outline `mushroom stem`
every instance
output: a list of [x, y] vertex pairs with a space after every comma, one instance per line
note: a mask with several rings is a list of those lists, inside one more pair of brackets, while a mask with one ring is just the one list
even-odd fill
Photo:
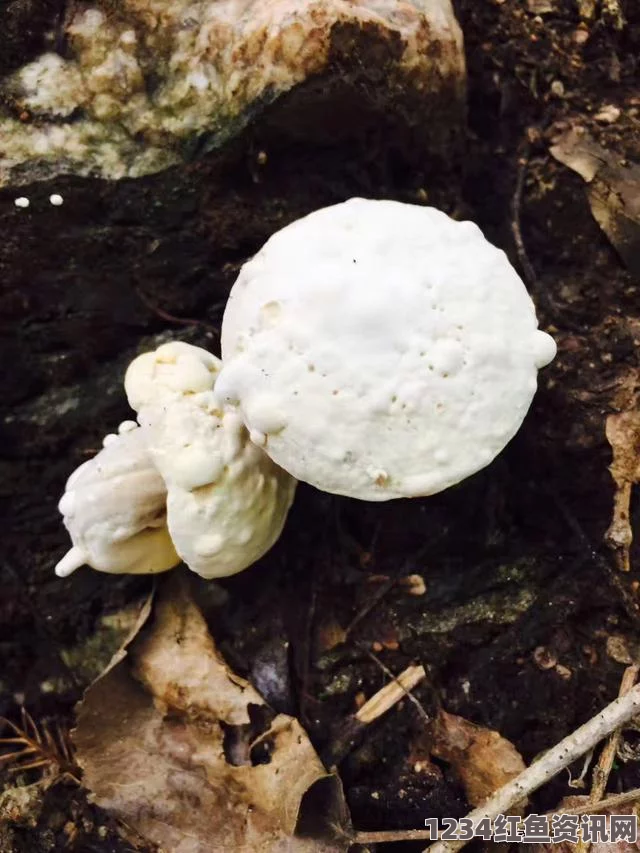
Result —
[[63, 578], [69, 576], [87, 562], [87, 556], [81, 548], [73, 546], [57, 564], [55, 568], [55, 574], [59, 577]]

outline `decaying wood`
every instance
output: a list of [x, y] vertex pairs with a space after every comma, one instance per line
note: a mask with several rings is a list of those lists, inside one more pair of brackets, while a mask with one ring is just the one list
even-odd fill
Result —
[[630, 571], [630, 548], [633, 538], [633, 534], [630, 521], [630, 509], [632, 486], [640, 481], [640, 410], [628, 411], [608, 416], [606, 424], [606, 436], [612, 448], [614, 458], [609, 468], [615, 484], [614, 504], [612, 519], [606, 534], [606, 541], [613, 550], [619, 568], [624, 571]]

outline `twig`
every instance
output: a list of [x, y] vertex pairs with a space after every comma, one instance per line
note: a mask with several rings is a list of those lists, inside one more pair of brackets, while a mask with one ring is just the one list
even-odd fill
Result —
[[[354, 617], [345, 630], [345, 638], [349, 637], [355, 628], [378, 604], [398, 582], [400, 578], [409, 573], [412, 567], [420, 562], [424, 556], [434, 545], [433, 540], [422, 547], [398, 569], [395, 570], [393, 576], [383, 583], [370, 599], [367, 600], [364, 605]], [[374, 536], [377, 537], [377, 530]]]
[[[590, 799], [592, 803], [601, 801], [604, 795], [609, 777], [621, 738], [621, 729], [616, 729], [610, 736], [601, 754], [593, 773]], [[634, 664], [625, 668], [619, 690], [619, 697], [627, 694], [636, 682], [640, 666]]]
[[515, 188], [511, 204], [511, 229], [517, 256], [529, 289], [537, 294], [539, 290], [538, 279], [528, 256], [523, 239], [521, 227], [521, 212], [524, 184], [529, 161], [530, 148], [528, 143], [518, 159], [518, 168]]
[[[411, 701], [417, 709], [419, 714], [427, 725], [431, 722], [429, 716], [417, 698], [410, 692], [410, 688], [405, 688], [405, 694], [409, 701]], [[396, 679], [394, 675], [388, 667], [370, 650], [365, 650], [368, 655], [381, 669], [386, 675], [393, 679]], [[423, 673], [423, 678], [425, 673], [424, 668], [420, 667]], [[405, 673], [398, 677], [397, 682], [402, 676]]]
[[[580, 815], [586, 813], [601, 814], [606, 810], [610, 810], [640, 800], [640, 787], [624, 793], [613, 795], [593, 804], [590, 799], [585, 805], [561, 809], [556, 809], [546, 814], [549, 816], [567, 814]], [[351, 839], [353, 844], [367, 844], [410, 841], [433, 840], [430, 830], [419, 830], [364, 831], [356, 831]]]
[[[551, 479], [545, 490], [551, 501], [555, 504], [583, 550], [585, 558], [594, 564], [601, 572], [618, 594], [626, 613], [633, 623], [637, 626], [640, 621], [640, 606], [631, 593], [626, 589], [619, 572], [614, 570], [607, 560], [593, 546], [577, 518], [572, 512], [561, 496], [559, 487]], [[547, 471], [555, 470], [552, 465], [546, 464]]]
[[[560, 311], [548, 290], [542, 287], [541, 283], [529, 258], [522, 231], [521, 214], [526, 175], [528, 170], [530, 155], [530, 143], [526, 140], [518, 157], [516, 182], [510, 206], [510, 227], [519, 264], [528, 289], [544, 309], [549, 318], [557, 317]], [[562, 327], [577, 332], [582, 332], [581, 326], [570, 319], [565, 313], [561, 319]]]
[[354, 834], [352, 841], [353, 844], [370, 844], [409, 841], [418, 841], [433, 840], [433, 833], [427, 829], [419, 830], [400, 830], [378, 831], [359, 831]]
[[[640, 712], [640, 685], [636, 685], [626, 695], [619, 697], [590, 720], [551, 749], [514, 779], [501, 788], [480, 807], [473, 810], [467, 816], [476, 827], [482, 819], [493, 820], [499, 814], [505, 814], [515, 805], [523, 800], [613, 731], [623, 725]], [[428, 848], [429, 853], [453, 853], [465, 846], [466, 840], [439, 841]]]
[[352, 716], [350, 716], [343, 722], [322, 756], [323, 763], [328, 767], [336, 767], [354, 747], [368, 726], [384, 714], [399, 701], [409, 695], [411, 690], [427, 675], [423, 666], [413, 665], [406, 669], [396, 677], [391, 674], [393, 680], [378, 691]]
[[[220, 332], [220, 328], [204, 321], [191, 318], [184, 318], [173, 315], [155, 304], [142, 290], [140, 287], [136, 287], [135, 291], [146, 307], [154, 314], [167, 322], [180, 325], [189, 326], [198, 326], [208, 330], [219, 336]], [[219, 309], [224, 303], [213, 306], [214, 309]]]
[[396, 677], [392, 676], [393, 680], [383, 687], [362, 706], [355, 715], [355, 719], [364, 724], [369, 724], [381, 716], [403, 698], [407, 697], [411, 698], [410, 691], [421, 681], [425, 678], [426, 674], [424, 667], [420, 665], [413, 665], [406, 669]]
[[351, 634], [354, 629], [377, 605], [388, 593], [394, 587], [398, 581], [398, 577], [393, 577], [381, 584], [374, 594], [367, 600], [363, 606], [354, 617], [345, 630], [345, 639]]
[[301, 674], [301, 685], [299, 705], [300, 705], [300, 716], [303, 722], [308, 722], [306, 704], [308, 699], [311, 698], [309, 692], [309, 685], [311, 662], [311, 648], [313, 631], [315, 620], [317, 596], [317, 586], [316, 575], [311, 575], [311, 587], [306, 621], [301, 653], [302, 657], [300, 663], [302, 671]]
[[590, 800], [582, 805], [561, 809], [557, 809], [547, 815], [558, 814], [573, 814], [596, 813], [600, 814], [604, 811], [613, 809], [635, 801], [640, 800], [640, 787], [629, 791], [614, 795], [599, 801], [595, 803]]

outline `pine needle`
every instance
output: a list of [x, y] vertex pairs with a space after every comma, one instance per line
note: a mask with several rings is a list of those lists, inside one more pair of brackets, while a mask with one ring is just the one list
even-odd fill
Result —
[[10, 730], [12, 736], [0, 737], [0, 767], [6, 767], [9, 773], [14, 774], [32, 770], [39, 770], [43, 776], [55, 777], [66, 773], [78, 781], [79, 771], [74, 759], [72, 746], [68, 730], [57, 721], [50, 722], [42, 719], [38, 725], [27, 710], [21, 706], [20, 713], [20, 724], [15, 723], [5, 717], [0, 716], [0, 726]]

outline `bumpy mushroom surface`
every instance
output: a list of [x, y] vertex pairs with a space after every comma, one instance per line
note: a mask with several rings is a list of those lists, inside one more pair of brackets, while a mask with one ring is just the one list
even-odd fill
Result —
[[270, 549], [280, 535], [295, 493], [296, 481], [272, 462], [262, 450], [249, 440], [249, 435], [237, 413], [223, 410], [214, 399], [213, 390], [220, 362], [204, 350], [176, 341], [140, 357], [129, 366], [125, 381], [129, 402], [136, 409], [149, 452], [167, 487], [167, 522], [175, 548], [189, 568], [205, 578], [223, 577], [244, 570]]
[[120, 427], [119, 435], [108, 435], [100, 452], [77, 469], [68, 480], [65, 493], [58, 505], [73, 546], [56, 566], [56, 574], [64, 578], [85, 563], [102, 572], [117, 573], [157, 573], [171, 568], [180, 562], [167, 530], [166, 517], [166, 490], [164, 482], [153, 464], [141, 431], [134, 422], [125, 422]]
[[553, 359], [556, 349], [552, 338], [538, 329], [534, 307], [525, 287], [503, 252], [488, 242], [474, 223], [454, 221], [439, 210], [396, 202], [356, 199], [317, 211], [277, 232], [242, 270], [232, 290], [222, 325], [223, 368], [214, 391], [220, 404], [236, 405], [253, 437], [276, 463], [295, 477], [326, 491], [374, 501], [431, 494], [449, 487], [487, 465], [502, 450], [521, 425], [537, 387], [537, 370]]
[[154, 351], [141, 354], [129, 365], [125, 377], [125, 389], [129, 403], [135, 411], [139, 411], [145, 406], [161, 403], [165, 400], [211, 390], [221, 369], [221, 360], [203, 349], [180, 341], [172, 341], [160, 346]]

